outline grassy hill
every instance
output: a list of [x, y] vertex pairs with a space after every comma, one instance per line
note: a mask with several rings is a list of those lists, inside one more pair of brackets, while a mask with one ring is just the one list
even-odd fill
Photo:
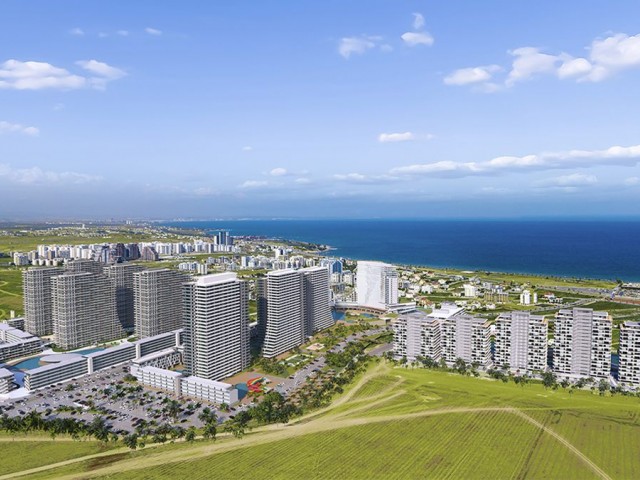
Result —
[[603, 397], [588, 391], [545, 390], [540, 384], [519, 385], [422, 369], [412, 370], [381, 363], [374, 365], [344, 394], [329, 407], [306, 416], [291, 424], [259, 427], [240, 440], [223, 434], [215, 443], [202, 441], [161, 446], [123, 454], [121, 449], [97, 455], [88, 455], [59, 466], [53, 460], [50, 468], [23, 478], [187, 478], [192, 479], [217, 478], [332, 478], [368, 479], [409, 478], [580, 478], [635, 478], [640, 467], [640, 399], [632, 397]]

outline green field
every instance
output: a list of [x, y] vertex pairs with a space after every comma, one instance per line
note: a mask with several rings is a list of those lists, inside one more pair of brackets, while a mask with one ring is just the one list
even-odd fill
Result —
[[10, 310], [14, 310], [18, 316], [23, 314], [23, 302], [22, 283], [21, 270], [16, 268], [7, 268], [0, 268], [0, 320], [8, 318]]
[[613, 478], [634, 479], [640, 470], [640, 400], [634, 397], [612, 396], [602, 397], [590, 391], [545, 390], [539, 383], [522, 386], [479, 378], [465, 377], [440, 371], [394, 367], [390, 364], [375, 364], [330, 406], [289, 424], [259, 427], [240, 440], [223, 434], [215, 443], [202, 441], [147, 448], [139, 452], [90, 455], [57, 467], [53, 458], [51, 468], [21, 478], [172, 478], [204, 479], [209, 478], [233, 479], [240, 477], [279, 479], [304, 478], [347, 478], [351, 479], [424, 478], [561, 478], [566, 479]]

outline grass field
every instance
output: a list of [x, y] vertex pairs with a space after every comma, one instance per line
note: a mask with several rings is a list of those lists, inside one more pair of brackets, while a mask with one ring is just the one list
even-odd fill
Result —
[[0, 268], [0, 319], [9, 318], [9, 314], [10, 310], [14, 310], [18, 316], [23, 314], [23, 302], [22, 283], [21, 270], [16, 268]]
[[640, 400], [629, 397], [601, 397], [589, 391], [546, 390], [539, 384], [519, 386], [481, 378], [470, 378], [438, 371], [400, 368], [382, 363], [375, 364], [329, 407], [311, 414], [287, 426], [277, 425], [256, 428], [241, 440], [221, 435], [216, 443], [201, 441], [147, 448], [138, 452], [89, 455], [61, 464], [54, 458], [49, 468], [19, 478], [96, 478], [149, 479], [208, 478], [233, 479], [246, 476], [271, 479], [314, 478], [384, 479], [391, 478], [561, 478], [565, 479], [614, 478], [635, 479], [640, 468]]

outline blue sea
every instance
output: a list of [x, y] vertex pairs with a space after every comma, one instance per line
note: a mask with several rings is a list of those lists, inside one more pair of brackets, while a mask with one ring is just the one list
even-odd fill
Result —
[[335, 249], [329, 254], [340, 257], [386, 261], [392, 263], [502, 272], [523, 273], [569, 277], [620, 279], [627, 281], [640, 281], [640, 221], [591, 221], [581, 220], [509, 221], [398, 220], [234, 220], [236, 221], [170, 222], [165, 224], [187, 228], [199, 228], [214, 232], [219, 229], [227, 229], [234, 235], [252, 235], [303, 241], [329, 245]]

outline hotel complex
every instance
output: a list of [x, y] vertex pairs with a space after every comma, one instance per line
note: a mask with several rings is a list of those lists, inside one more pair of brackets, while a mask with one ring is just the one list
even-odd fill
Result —
[[398, 275], [394, 266], [386, 263], [374, 261], [357, 261], [356, 294], [358, 304], [363, 306], [381, 310], [386, 310], [388, 306], [398, 303]]

